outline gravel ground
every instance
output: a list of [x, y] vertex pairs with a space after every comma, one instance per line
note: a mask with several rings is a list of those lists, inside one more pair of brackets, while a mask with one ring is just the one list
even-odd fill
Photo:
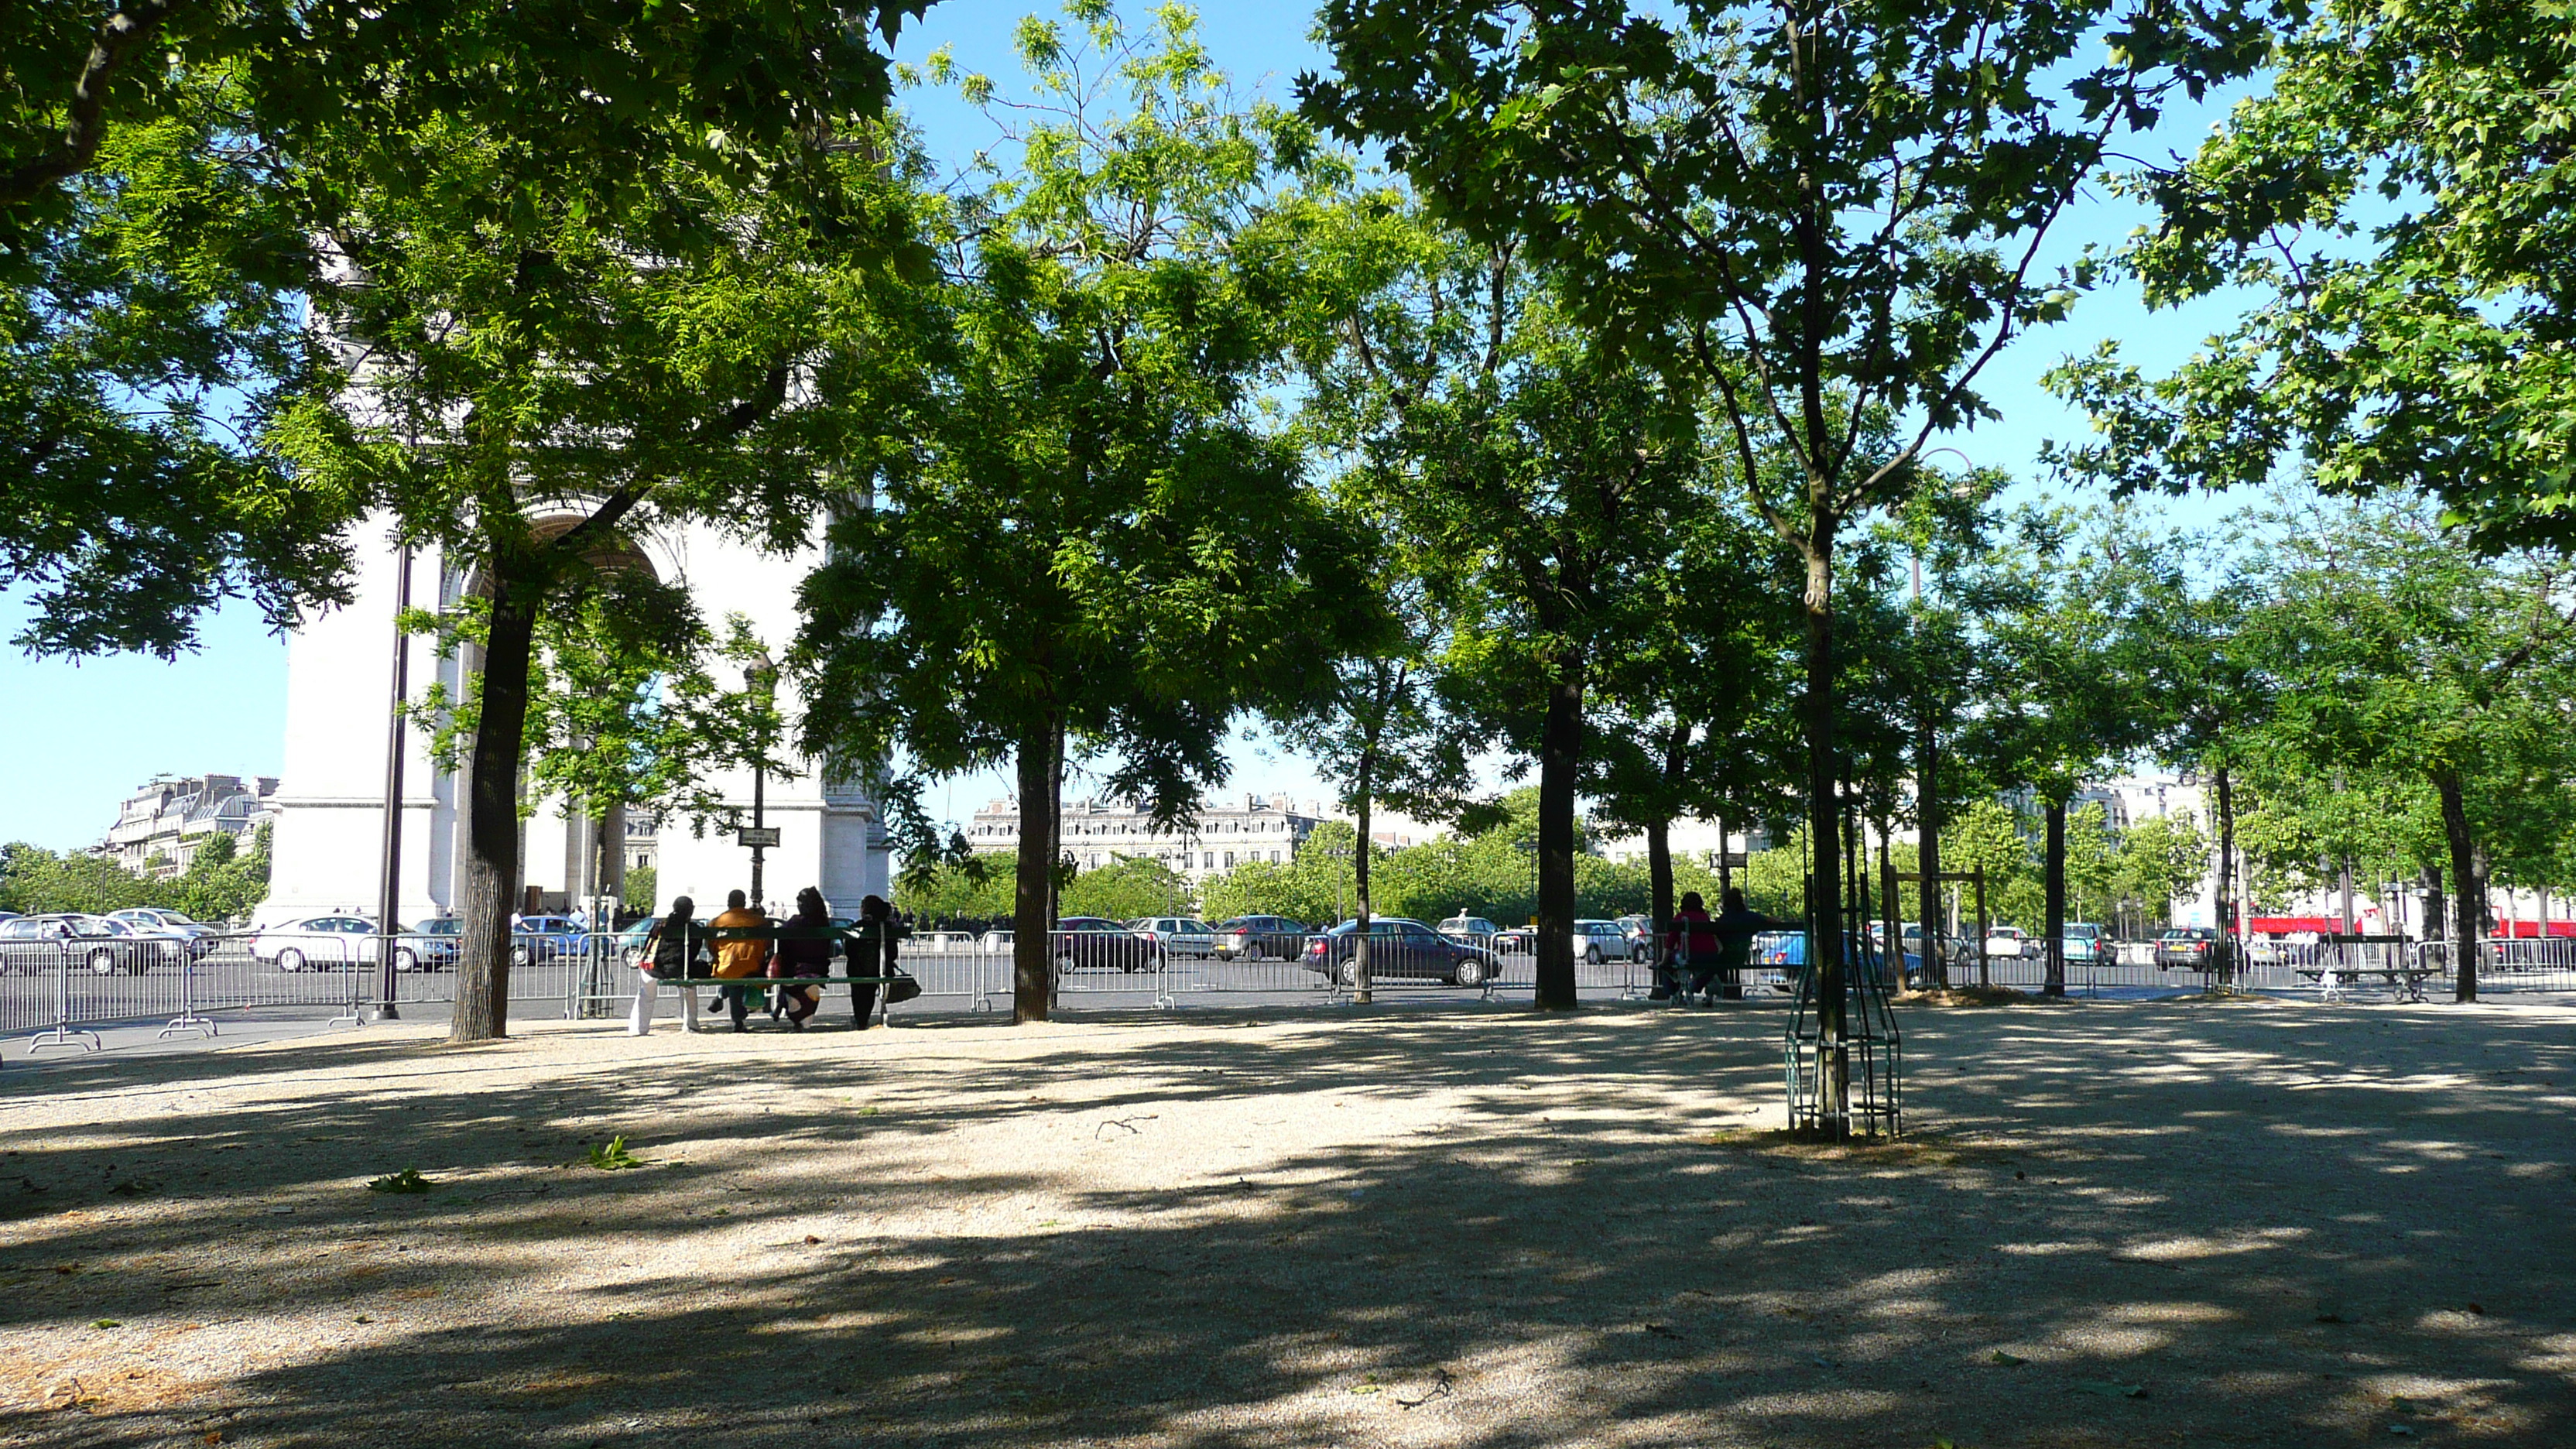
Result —
[[[1716, 1446], [2576, 1444], [2576, 1009], [2324, 1006], [2188, 1001], [1907, 1012], [1912, 1134], [1902, 1145], [1832, 1150], [1781, 1139], [1777, 1008], [1683, 1012], [1608, 1006], [1563, 1019], [1483, 1007], [1092, 1017], [1051, 1025], [629, 1038], [587, 1023], [456, 1050], [413, 1027], [0, 1076], [0, 1443], [16, 1445], [589, 1445]], [[367, 1179], [412, 1166], [436, 1185], [422, 1194], [371, 1194]], [[587, 1155], [615, 1135], [642, 1165], [604, 1172]]]

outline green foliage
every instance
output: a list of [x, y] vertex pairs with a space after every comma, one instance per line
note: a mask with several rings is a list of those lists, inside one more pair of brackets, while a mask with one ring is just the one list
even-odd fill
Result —
[[397, 1173], [381, 1176], [367, 1181], [366, 1190], [380, 1194], [422, 1194], [434, 1190], [438, 1184], [422, 1175], [414, 1167], [407, 1167]]
[[623, 1135], [611, 1138], [606, 1144], [593, 1145], [587, 1151], [585, 1160], [588, 1166], [603, 1171], [613, 1171], [631, 1169], [645, 1165], [644, 1161], [632, 1155], [628, 1150]]
[[76, 912], [95, 914], [136, 907], [172, 908], [204, 922], [217, 923], [245, 915], [267, 897], [270, 827], [264, 823], [252, 833], [250, 849], [238, 852], [231, 836], [215, 835], [199, 846], [186, 871], [174, 876], [158, 877], [129, 871], [110, 859], [78, 851], [59, 854], [21, 841], [0, 846], [0, 908], [25, 914]]
[[659, 899], [658, 872], [654, 866], [629, 867], [624, 873], [622, 904], [626, 910], [649, 912], [656, 909]]
[[[221, 6], [86, 7], [12, 0], [0, 13], [0, 342], [0, 585], [31, 587], [35, 615], [20, 644], [54, 653], [136, 648], [166, 655], [194, 644], [193, 617], [224, 595], [248, 594], [281, 627], [302, 603], [345, 602], [346, 528], [373, 505], [418, 501], [345, 472], [306, 469], [269, 432], [302, 408], [328, 407], [344, 366], [385, 367], [385, 355], [303, 325], [307, 298], [326, 315], [363, 291], [332, 248], [359, 240], [398, 206], [424, 200], [497, 256], [551, 264], [546, 215], [635, 216], [678, 174], [708, 176], [718, 188], [788, 194], [810, 163], [809, 139], [884, 99], [887, 75], [870, 33], [890, 37], [923, 0], [846, 7], [795, 3], [625, 7], [607, 15], [565, 4], [446, 0], [322, 11], [272, 0]], [[634, 254], [675, 255], [691, 239], [671, 228], [639, 241]], [[459, 307], [441, 315], [491, 337], [491, 313]], [[572, 378], [570, 366], [522, 373], [528, 384]], [[498, 157], [504, 174], [471, 174]]]
[[2118, 839], [2111, 884], [2119, 915], [2128, 925], [2128, 934], [2144, 934], [2144, 928], [2170, 924], [2170, 903], [2197, 891], [2210, 874], [2212, 843], [2188, 811], [2134, 819]]
[[1103, 867], [1076, 871], [1062, 886], [1059, 899], [1062, 916], [1088, 915], [1123, 920], [1166, 914], [1191, 914], [1195, 892], [1187, 879], [1165, 862], [1149, 857], [1122, 857]]
[[2269, 58], [2273, 84], [2239, 103], [2185, 165], [2142, 169], [2123, 183], [2161, 216], [2119, 259], [2160, 306], [2225, 291], [2252, 304], [2170, 377], [2149, 378], [2110, 346], [2056, 374], [2052, 382], [2094, 414], [2095, 437], [2061, 457], [2123, 489], [2169, 491], [2267, 483], [2277, 465], [2294, 460], [2330, 493], [2427, 490], [2482, 543], [2576, 543], [2576, 480], [2568, 442], [2576, 432], [2576, 377], [2564, 348], [2576, 280], [2576, 237], [2556, 165], [2538, 159], [2565, 130], [2565, 79], [2576, 51], [2576, 20], [2543, 0], [2395, 5], [2333, 0], [2305, 8]]
[[[874, 507], [843, 511], [831, 528], [831, 558], [808, 579], [796, 662], [809, 688], [804, 743], [823, 757], [901, 760], [914, 782], [1003, 764], [1019, 767], [1024, 813], [1021, 893], [1034, 901], [1053, 862], [1058, 749], [1114, 756], [1103, 787], [1177, 823], [1227, 770], [1221, 745], [1234, 712], [1272, 699], [1307, 658], [1341, 652], [1346, 593], [1331, 582], [1351, 542], [1303, 484], [1304, 458], [1267, 423], [1267, 402], [1299, 280], [1295, 246], [1270, 221], [1271, 202], [1304, 183], [1331, 184], [1344, 163], [1316, 149], [1306, 126], [1268, 106], [1236, 107], [1182, 10], [1164, 9], [1133, 35], [1106, 6], [1083, 4], [1065, 26], [1035, 21], [1018, 32], [1033, 99], [1006, 105], [996, 87], [934, 61], [929, 78], [954, 83], [996, 119], [1015, 164], [988, 163], [919, 213], [939, 268], [928, 282], [847, 310], [871, 370], [840, 413], [856, 428], [900, 422], [899, 443], [844, 454], [846, 482], [874, 489]], [[920, 868], [947, 853], [920, 838], [902, 843]], [[1024, 980], [1021, 1014], [1043, 1009]]]

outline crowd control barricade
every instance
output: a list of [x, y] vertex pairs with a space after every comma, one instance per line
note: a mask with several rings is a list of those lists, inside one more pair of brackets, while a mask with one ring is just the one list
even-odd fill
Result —
[[[1053, 995], [1060, 1004], [1070, 998], [1093, 998], [1092, 1005], [1150, 1005], [1162, 1009], [1173, 1005], [1165, 955], [1152, 939], [1122, 931], [1058, 931], [1049, 932], [1049, 957], [1052, 964]], [[1112, 1004], [1104, 998], [1125, 998]]]
[[902, 1007], [886, 1004], [886, 1019], [891, 1022], [897, 1012], [944, 1009], [981, 1013], [996, 1010], [996, 1002], [1009, 1000], [1012, 961], [1010, 945], [964, 932], [929, 931], [917, 933], [899, 944], [897, 968], [921, 984], [920, 995]]

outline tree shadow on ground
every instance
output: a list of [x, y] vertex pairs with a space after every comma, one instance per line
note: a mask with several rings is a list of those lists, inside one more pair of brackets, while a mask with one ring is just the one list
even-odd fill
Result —
[[[27, 1359], [0, 1380], [0, 1434], [29, 1445], [135, 1444], [177, 1434], [244, 1444], [606, 1443], [678, 1435], [701, 1445], [1143, 1443], [1228, 1449], [1338, 1443], [1686, 1445], [2344, 1443], [2391, 1434], [2537, 1447], [2576, 1439], [2576, 1237], [2567, 1217], [2576, 1062], [2567, 1013], [2173, 1005], [1909, 1015], [1917, 1138], [1901, 1146], [1822, 1148], [1777, 1137], [1777, 1013], [1452, 1011], [1090, 1019], [1040, 1032], [920, 1031], [742, 1045], [728, 1036], [447, 1049], [393, 1041], [323, 1041], [235, 1056], [88, 1064], [0, 1096], [1, 1325]], [[443, 1184], [422, 1196], [368, 1195], [363, 1178], [410, 1164]], [[570, 1164], [617, 1133], [650, 1165], [612, 1173]], [[96, 1103], [71, 1131], [20, 1126], [79, 1093]]]

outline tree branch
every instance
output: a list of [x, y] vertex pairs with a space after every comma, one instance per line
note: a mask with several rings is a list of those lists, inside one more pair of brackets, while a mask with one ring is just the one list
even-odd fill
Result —
[[61, 141], [46, 154], [16, 166], [0, 177], [0, 207], [16, 207], [32, 200], [57, 183], [83, 171], [92, 163], [105, 132], [104, 109], [110, 80], [131, 54], [147, 45], [179, 0], [142, 0], [109, 15], [94, 34], [82, 71], [74, 87]]

